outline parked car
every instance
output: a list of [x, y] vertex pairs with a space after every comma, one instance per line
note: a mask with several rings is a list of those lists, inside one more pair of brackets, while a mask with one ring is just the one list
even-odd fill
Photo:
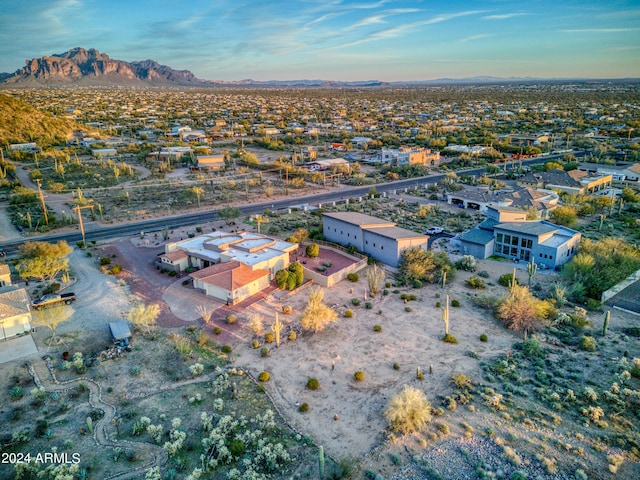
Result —
[[57, 294], [51, 294], [45, 295], [38, 299], [32, 302], [32, 308], [39, 310], [60, 303], [64, 303], [68, 305], [77, 300], [74, 293], [70, 292], [69, 293]]
[[434, 226], [427, 229], [426, 232], [427, 235], [434, 235], [439, 234], [444, 232], [444, 228], [442, 227], [438, 227]]

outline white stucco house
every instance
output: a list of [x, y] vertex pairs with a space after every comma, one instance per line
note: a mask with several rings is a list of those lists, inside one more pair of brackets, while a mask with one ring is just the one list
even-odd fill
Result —
[[14, 286], [8, 286], [0, 288], [0, 340], [5, 340], [8, 338], [23, 334], [31, 330], [31, 320], [30, 301], [27, 293], [24, 288], [18, 288]]

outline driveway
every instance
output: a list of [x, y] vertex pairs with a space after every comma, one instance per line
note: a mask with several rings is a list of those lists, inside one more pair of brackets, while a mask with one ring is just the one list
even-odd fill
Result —
[[38, 350], [31, 335], [24, 335], [24, 336], [13, 338], [0, 342], [0, 364], [6, 363], [12, 361], [38, 353]]

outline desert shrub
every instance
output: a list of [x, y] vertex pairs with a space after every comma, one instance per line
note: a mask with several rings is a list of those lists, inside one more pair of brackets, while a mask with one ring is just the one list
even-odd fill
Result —
[[532, 336], [521, 344], [523, 354], [528, 358], [542, 358], [546, 355], [544, 349], [538, 340], [536, 336]]
[[[498, 282], [499, 284], [506, 287], [510, 287], [512, 283], [513, 275], [512, 273], [506, 273], [508, 274], [504, 274], [499, 277]], [[520, 284], [517, 278], [516, 279], [516, 284]]]
[[217, 335], [221, 334], [222, 333], [222, 329], [221, 328], [216, 326], [215, 328], [214, 326], [214, 334]]
[[438, 431], [443, 435], [448, 435], [450, 432], [450, 430], [449, 426], [445, 423], [441, 423], [439, 424], [438, 425]]
[[347, 309], [344, 314], [345, 318], [352, 318], [353, 316], [353, 311], [351, 309]]
[[441, 306], [441, 302], [439, 301], [438, 301], [435, 303], [435, 307], [438, 308], [442, 307]]
[[233, 348], [229, 345], [224, 345], [221, 349], [222, 352], [226, 354], [227, 354], [231, 353], [232, 349]]
[[109, 265], [111, 262], [111, 258], [109, 257], [104, 257], [100, 258], [100, 262], [99, 260], [101, 266]]
[[293, 341], [297, 339], [297, 334], [294, 330], [290, 331], [287, 337], [290, 341]]
[[475, 275], [470, 277], [470, 278], [466, 280], [466, 284], [470, 287], [476, 289], [480, 289], [485, 288], [485, 282], [479, 277]]
[[356, 298], [352, 298], [351, 301], [352, 305], [357, 306], [359, 306], [361, 303], [360, 299]]
[[14, 386], [9, 392], [9, 396], [12, 401], [15, 401], [21, 399], [24, 395], [24, 388], [20, 386]]
[[427, 398], [423, 392], [413, 387], [405, 386], [403, 391], [394, 396], [390, 401], [384, 412], [384, 415], [392, 430], [404, 433], [411, 433], [421, 431], [432, 419], [431, 405]]
[[288, 305], [283, 305], [282, 309], [284, 314], [288, 314], [292, 313], [292, 307]]
[[304, 402], [305, 403], [300, 404], [299, 409], [299, 411], [303, 413], [308, 411], [309, 410], [309, 406], [308, 403]]
[[260, 344], [258, 340], [253, 340], [252, 344], [252, 348], [254, 349], [258, 349], [260, 346]]
[[389, 295], [389, 291], [388, 289], [384, 289], [382, 292], [383, 296], [385, 296]]
[[365, 375], [363, 371], [356, 371], [353, 376], [354, 380], [357, 381], [363, 381], [365, 377]]
[[454, 307], [460, 307], [461, 305], [460, 301], [456, 299], [453, 299], [451, 302], [451, 306]]
[[400, 364], [396, 362], [396, 363], [393, 364], [393, 369], [396, 370], [400, 370]]
[[404, 311], [408, 313], [412, 312], [412, 308], [407, 306], [407, 307], [404, 308]]
[[316, 267], [316, 270], [320, 272], [325, 272], [327, 269], [328, 268], [323, 265]]
[[477, 273], [477, 276], [483, 278], [489, 278], [490, 275], [489, 274], [486, 270], [482, 270]]
[[456, 337], [448, 333], [443, 337], [443, 341], [447, 343], [456, 344], [457, 342], [457, 341]]
[[258, 375], [258, 380], [262, 382], [266, 382], [270, 380], [270, 375], [268, 372], [264, 371]]
[[307, 382], [306, 384], [306, 388], [313, 391], [317, 390], [320, 386], [318, 379], [314, 377], [310, 377]]
[[475, 272], [477, 264], [476, 260], [473, 256], [469, 255], [464, 255], [462, 259], [461, 259], [455, 263], [456, 268], [466, 271]]
[[382, 330], [382, 329], [381, 325], [377, 324], [376, 323], [373, 327], [374, 332], [381, 332]]
[[173, 277], [177, 276], [177, 272], [173, 270], [171, 271], [169, 271], [168, 275], [169, 277]]
[[347, 279], [352, 282], [357, 282], [359, 278], [359, 277], [357, 273], [350, 273], [347, 275]]
[[479, 337], [481, 342], [486, 342], [488, 341], [488, 337], [487, 335], [483, 333], [483, 334], [479, 335], [481, 336]]
[[116, 275], [122, 273], [123, 268], [120, 264], [116, 264], [112, 266], [111, 266], [110, 270], [109, 270], [111, 274]]
[[414, 288], [418, 289], [423, 287], [423, 285], [422, 281], [415, 279], [417, 280], [413, 280], [412, 284], [413, 288]]
[[596, 351], [597, 345], [593, 337], [587, 336], [583, 336], [580, 341], [579, 346], [581, 350], [589, 352], [593, 352]]
[[491, 310], [495, 310], [498, 306], [500, 301], [497, 297], [486, 295], [480, 295], [472, 297], [473, 303], [477, 306], [484, 309]]
[[37, 421], [34, 433], [36, 437], [40, 437], [44, 436], [49, 428], [49, 424], [48, 424], [47, 420], [42, 419]]
[[226, 323], [230, 325], [235, 324], [237, 321], [237, 315], [235, 314], [228, 314], [226, 317]]
[[372, 309], [373, 307], [373, 306], [372, 302], [365, 302], [365, 308], [368, 309]]
[[307, 257], [314, 258], [318, 257], [320, 252], [320, 248], [318, 244], [312, 243], [308, 245], [307, 246], [305, 252]]
[[287, 287], [287, 282], [289, 275], [289, 271], [287, 270], [281, 269], [283, 270], [278, 270], [275, 274], [275, 281], [278, 288], [282, 289], [286, 289]]
[[275, 340], [275, 334], [271, 332], [264, 334], [264, 339], [265, 343], [273, 343]]
[[268, 356], [270, 351], [268, 347], [262, 347], [260, 351], [261, 357], [266, 357]]
[[185, 286], [189, 284], [190, 282], [190, 280], [188, 279], [186, 279], [182, 281], [182, 285]]

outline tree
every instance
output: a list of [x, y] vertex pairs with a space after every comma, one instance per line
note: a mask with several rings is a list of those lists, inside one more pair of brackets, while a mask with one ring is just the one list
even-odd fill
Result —
[[423, 392], [411, 386], [405, 386], [403, 390], [392, 398], [384, 412], [384, 416], [394, 431], [398, 431], [405, 434], [422, 431], [432, 418], [431, 405]]
[[242, 216], [242, 212], [236, 207], [227, 206], [218, 210], [218, 216], [223, 219], [228, 220], [234, 219], [239, 217]]
[[289, 275], [289, 271], [284, 269], [280, 270], [278, 270], [275, 274], [275, 281], [278, 288], [282, 289], [286, 289], [287, 287], [287, 283]]
[[324, 291], [318, 288], [311, 291], [308, 303], [302, 314], [300, 321], [302, 327], [314, 331], [314, 333], [322, 330], [331, 323], [336, 322], [337, 320], [337, 312], [332, 308], [323, 303]]
[[552, 308], [550, 304], [546, 301], [539, 300], [533, 296], [528, 287], [515, 284], [510, 289], [510, 294], [503, 299], [497, 309], [496, 315], [504, 324], [509, 329], [524, 333], [529, 333], [535, 330], [549, 314]]
[[551, 213], [551, 215], [556, 224], [562, 225], [571, 228], [577, 224], [577, 212], [575, 207], [564, 205], [566, 206], [560, 206], [554, 209]]
[[319, 256], [320, 250], [319, 245], [315, 243], [312, 243], [306, 246], [306, 253], [307, 257], [312, 258], [316, 258]]
[[17, 266], [18, 272], [23, 279], [37, 278], [44, 282], [51, 282], [59, 272], [68, 270], [68, 256], [72, 250], [66, 241], [60, 241], [55, 244], [44, 242], [37, 241], [33, 242], [26, 242], [19, 248], [19, 252], [22, 257]]
[[292, 236], [296, 239], [298, 243], [302, 244], [305, 240], [306, 241], [309, 236], [309, 233], [307, 229], [303, 228], [298, 228], [293, 232]]
[[404, 251], [399, 262], [398, 266], [401, 276], [405, 282], [412, 282], [415, 280], [432, 280], [437, 265], [433, 262], [433, 254], [420, 247], [413, 247]]
[[304, 281], [304, 269], [301, 263], [297, 262], [292, 262], [288, 268], [289, 272], [295, 276], [295, 287], [301, 286]]
[[160, 312], [160, 306], [156, 304], [147, 305], [143, 304], [136, 304], [130, 311], [128, 315], [128, 320], [133, 323], [135, 327], [140, 329], [144, 327], [147, 333], [151, 333], [151, 327], [155, 326], [156, 322]]
[[46, 327], [51, 331], [52, 335], [48, 341], [52, 344], [58, 344], [58, 338], [56, 332], [58, 326], [68, 320], [72, 316], [73, 310], [62, 304], [58, 304], [44, 309], [37, 309], [32, 312], [34, 324]]
[[197, 186], [193, 186], [190, 190], [191, 193], [195, 196], [196, 196], [198, 209], [200, 206], [200, 200], [203, 195], [204, 195], [204, 191], [201, 187]]
[[545, 171], [549, 171], [555, 169], [563, 170], [563, 166], [561, 163], [555, 162], [546, 162], [544, 165], [544, 169]]
[[367, 270], [366, 274], [367, 282], [369, 289], [370, 293], [372, 297], [376, 295], [384, 283], [385, 279], [385, 271], [374, 262]]

